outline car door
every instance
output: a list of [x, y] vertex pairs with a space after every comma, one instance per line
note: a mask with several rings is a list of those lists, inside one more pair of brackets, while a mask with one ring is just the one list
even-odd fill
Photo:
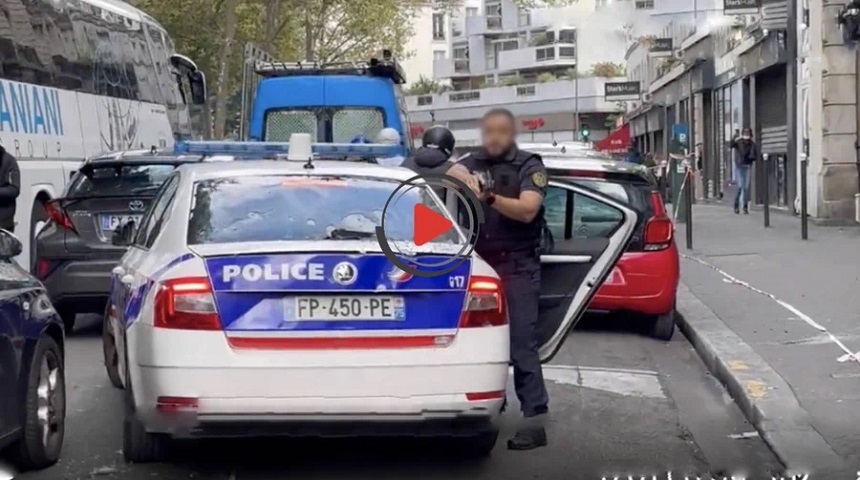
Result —
[[634, 232], [637, 221], [637, 213], [626, 204], [583, 186], [552, 180], [548, 185], [544, 205], [548, 229], [552, 236], [552, 241], [541, 257], [541, 291], [538, 321], [539, 350], [542, 363], [551, 360], [561, 347], [567, 335], [579, 320], [593, 297], [624, 251]]
[[11, 439], [11, 435], [21, 426], [20, 410], [21, 406], [21, 391], [19, 385], [22, 363], [21, 365], [25, 336], [24, 328], [26, 319], [20, 296], [24, 292], [23, 288], [22, 276], [26, 278], [9, 259], [0, 260], [0, 392], [5, 392], [0, 397], [0, 449]]
[[178, 174], [174, 174], [165, 182], [141, 221], [140, 225], [136, 230], [135, 237], [127, 252], [122, 258], [122, 263], [114, 270], [116, 305], [117, 316], [112, 319], [114, 336], [118, 355], [120, 377], [125, 383], [125, 330], [136, 317], [146, 294], [145, 288], [149, 279], [140, 272], [141, 265], [146, 261], [151, 246], [161, 229], [163, 218], [177, 191], [179, 182]]

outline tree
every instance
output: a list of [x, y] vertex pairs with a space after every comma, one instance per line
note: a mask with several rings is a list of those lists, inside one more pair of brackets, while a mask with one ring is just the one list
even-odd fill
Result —
[[626, 75], [626, 68], [623, 64], [608, 62], [598, 62], [593, 65], [592, 70], [592, 75], [596, 77], [610, 78], [617, 77], [621, 77]]
[[417, 81], [411, 84], [409, 88], [404, 92], [408, 95], [420, 95], [437, 94], [442, 93], [448, 90], [449, 86], [425, 77], [422, 74]]
[[225, 0], [225, 34], [221, 50], [221, 55], [217, 79], [214, 133], [216, 138], [223, 138], [227, 113], [226, 109], [227, 101], [229, 94], [228, 89], [230, 62], [232, 56], [234, 39], [236, 31], [237, 18], [236, 17], [239, 0]]

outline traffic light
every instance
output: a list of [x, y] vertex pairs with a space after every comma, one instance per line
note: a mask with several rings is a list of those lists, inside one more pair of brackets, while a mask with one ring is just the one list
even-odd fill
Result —
[[587, 126], [583, 126], [580, 131], [580, 135], [581, 135], [583, 141], [588, 141], [589, 139], [590, 134], [590, 130]]

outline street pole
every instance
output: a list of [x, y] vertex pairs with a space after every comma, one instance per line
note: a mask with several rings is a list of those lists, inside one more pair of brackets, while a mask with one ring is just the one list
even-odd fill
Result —
[[[786, 165], [793, 165], [792, 170], [796, 170], [798, 162], [798, 117], [797, 113], [798, 95], [798, 75], [800, 59], [798, 57], [798, 31], [800, 23], [798, 17], [798, 0], [787, 0], [788, 12], [788, 28], [786, 32], [786, 56], [788, 60], [786, 64], [787, 98], [786, 104], [788, 148], [786, 161]], [[797, 184], [795, 180], [792, 186], [796, 188]], [[790, 169], [787, 176], [791, 178]], [[797, 198], [793, 196], [789, 198]]]
[[764, 166], [763, 164], [764, 178], [763, 186], [764, 202], [763, 208], [764, 212], [764, 227], [770, 227], [770, 213], [769, 182], [770, 178], [769, 173], [770, 167], [769, 154], [765, 153], [763, 156]]
[[800, 185], [801, 193], [800, 191], [801, 215], [801, 235], [803, 240], [808, 240], [808, 226], [807, 197], [807, 180], [808, 160], [806, 154], [802, 154], [800, 165]]
[[686, 186], [686, 192], [685, 190], [684, 200], [686, 204], [685, 213], [686, 219], [685, 223], [686, 237], [686, 246], [687, 250], [693, 250], [693, 234], [692, 219], [693, 199], [692, 178], [693, 180], [692, 172], [693, 174], [692, 166], [688, 163], [686, 170], [687, 177], [685, 182]]
[[579, 110], [579, 80], [580, 72], [579, 67], [578, 28], [575, 32], [575, 67], [574, 65], [575, 83], [574, 87], [575, 89], [575, 103], [574, 110], [575, 108], [574, 118], [575, 136], [574, 141], [579, 141], [581, 137], [580, 132], [581, 128]]

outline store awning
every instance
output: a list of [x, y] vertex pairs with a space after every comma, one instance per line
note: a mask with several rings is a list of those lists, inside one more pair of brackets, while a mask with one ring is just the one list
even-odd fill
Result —
[[609, 153], [625, 153], [631, 143], [630, 124], [626, 124], [612, 132], [606, 137], [595, 143], [595, 146], [598, 151]]

